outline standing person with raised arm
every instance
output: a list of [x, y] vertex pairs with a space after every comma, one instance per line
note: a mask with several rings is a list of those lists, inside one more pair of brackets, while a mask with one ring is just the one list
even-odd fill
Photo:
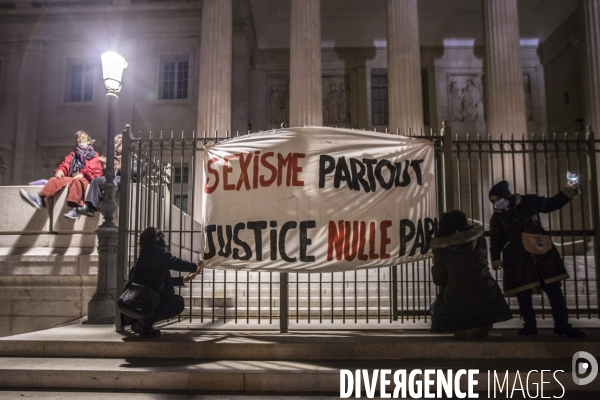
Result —
[[541, 224], [539, 213], [549, 213], [560, 209], [580, 194], [578, 181], [569, 181], [562, 191], [551, 197], [542, 197], [534, 194], [522, 195], [510, 193], [508, 181], [501, 181], [492, 187], [489, 193], [489, 200], [494, 204], [494, 211], [490, 223], [490, 252], [493, 270], [504, 269], [503, 283], [504, 295], [508, 297], [516, 296], [524, 325], [518, 332], [519, 335], [528, 336], [537, 334], [536, 314], [533, 308], [532, 298], [533, 290], [543, 289], [548, 297], [554, 322], [554, 334], [565, 335], [571, 338], [583, 338], [586, 334], [568, 323], [568, 310], [561, 286], [561, 282], [569, 277], [562, 259], [550, 237]]

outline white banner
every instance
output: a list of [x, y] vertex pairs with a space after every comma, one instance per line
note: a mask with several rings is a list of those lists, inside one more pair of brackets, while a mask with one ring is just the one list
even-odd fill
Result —
[[204, 256], [206, 268], [301, 272], [329, 272], [395, 265], [428, 257], [430, 239], [435, 231], [436, 197], [434, 166], [434, 147], [430, 141], [394, 135], [354, 130], [315, 127], [280, 130], [237, 138], [210, 145], [198, 154], [202, 169], [202, 187], [196, 186], [197, 196], [201, 196]]

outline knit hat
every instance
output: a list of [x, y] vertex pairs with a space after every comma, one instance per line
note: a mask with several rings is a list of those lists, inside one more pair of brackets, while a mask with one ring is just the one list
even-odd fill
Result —
[[490, 198], [491, 196], [495, 195], [505, 199], [510, 199], [513, 197], [512, 194], [509, 189], [509, 184], [508, 182], [503, 180], [496, 184], [490, 189], [488, 197]]

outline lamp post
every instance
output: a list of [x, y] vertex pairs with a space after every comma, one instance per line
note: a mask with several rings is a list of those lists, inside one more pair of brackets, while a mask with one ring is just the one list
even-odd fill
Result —
[[88, 304], [88, 324], [115, 324], [115, 309], [116, 293], [115, 282], [117, 259], [118, 229], [113, 221], [117, 205], [115, 200], [117, 187], [114, 183], [115, 174], [114, 167], [114, 113], [115, 103], [118, 98], [117, 94], [121, 89], [121, 83], [123, 71], [127, 66], [125, 59], [115, 52], [106, 52], [101, 55], [104, 81], [107, 91], [108, 109], [107, 149], [105, 174], [106, 182], [103, 186], [104, 195], [101, 210], [104, 220], [103, 224], [99, 226], [96, 232], [98, 239], [98, 276], [96, 292]]

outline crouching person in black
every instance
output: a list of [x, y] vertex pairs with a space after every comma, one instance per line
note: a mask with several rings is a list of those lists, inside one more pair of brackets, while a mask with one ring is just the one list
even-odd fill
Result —
[[493, 327], [493, 324], [511, 319], [512, 315], [499, 287], [489, 272], [486, 241], [483, 228], [470, 226], [464, 213], [458, 210], [454, 210], [442, 215], [435, 238], [431, 240], [431, 246], [434, 251], [434, 260], [432, 270], [433, 281], [440, 287], [440, 292], [434, 304], [431, 329], [432, 332], [454, 332], [455, 339], [464, 339], [470, 336], [484, 338]]
[[[160, 302], [156, 309], [152, 318], [148, 320], [134, 320], [131, 327], [134, 332], [144, 337], [154, 338], [160, 336], [160, 331], [153, 328], [153, 324], [159, 321], [175, 317], [183, 312], [185, 305], [183, 297], [175, 294], [174, 286], [181, 286], [195, 278], [197, 274], [202, 273], [202, 260], [195, 263], [183, 260], [173, 255], [167, 250], [163, 233], [155, 227], [149, 227], [142, 232], [140, 239], [141, 251], [136, 265], [130, 273], [132, 282], [150, 288], [160, 296]], [[189, 272], [190, 275], [172, 278], [169, 270]]]

